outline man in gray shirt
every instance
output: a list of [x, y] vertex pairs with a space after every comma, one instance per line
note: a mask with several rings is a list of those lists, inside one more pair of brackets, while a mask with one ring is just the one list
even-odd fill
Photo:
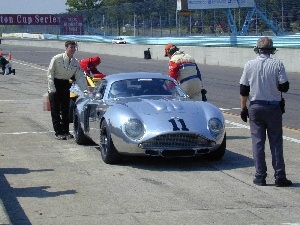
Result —
[[[276, 48], [274, 48], [272, 39], [268, 37], [262, 37], [257, 41], [257, 45], [254, 50], [259, 55], [253, 60], [248, 61], [245, 65], [240, 81], [241, 109], [241, 117], [244, 122], [247, 122], [247, 118], [249, 117], [252, 142], [253, 156], [256, 171], [253, 183], [260, 186], [266, 186], [267, 168], [265, 158], [265, 149], [266, 133], [267, 133], [269, 141], [272, 158], [272, 165], [274, 170], [275, 184], [277, 187], [291, 186], [292, 182], [286, 178], [285, 163], [284, 164], [283, 148], [282, 111], [280, 107], [281, 93], [279, 92], [287, 92], [289, 88], [289, 84], [283, 63], [278, 60], [270, 58], [270, 54], [275, 54]], [[249, 112], [247, 106], [247, 100], [250, 99]]]

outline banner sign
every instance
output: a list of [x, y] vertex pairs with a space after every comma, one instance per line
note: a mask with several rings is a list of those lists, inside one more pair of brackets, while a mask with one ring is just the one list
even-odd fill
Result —
[[235, 8], [250, 7], [254, 7], [255, 5], [254, 0], [188, 0], [188, 9], [208, 9], [227, 8]]
[[54, 14], [56, 15], [48, 14], [0, 14], [0, 25], [56, 25], [60, 26], [61, 34], [66, 35], [81, 35], [84, 33], [83, 30], [83, 19], [82, 15], [74, 14]]
[[82, 35], [83, 33], [83, 17], [80, 15], [73, 15], [75, 14], [69, 15], [67, 14], [60, 17], [60, 22], [62, 29], [62, 33], [66, 35]]
[[177, 10], [188, 10], [207, 9], [212, 9], [231, 8], [243, 8], [248, 7], [250, 8], [255, 6], [255, 4], [254, 0], [177, 0]]
[[44, 14], [0, 14], [0, 25], [59, 25], [59, 19], [58, 15]]

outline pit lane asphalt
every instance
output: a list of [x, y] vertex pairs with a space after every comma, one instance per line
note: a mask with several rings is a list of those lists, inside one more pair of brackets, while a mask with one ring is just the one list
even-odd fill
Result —
[[[236, 68], [216, 66], [200, 65], [204, 85], [208, 92], [207, 95], [209, 101], [219, 107], [225, 112], [232, 114], [239, 115], [240, 111], [239, 88], [239, 80], [242, 73], [242, 68]], [[146, 60], [139, 58], [129, 58], [121, 57], [110, 55], [103, 55], [99, 53], [102, 61], [101, 65], [99, 67], [101, 72], [108, 74], [119, 72], [142, 71], [150, 71], [163, 73], [167, 73], [167, 56], [165, 60]], [[1, 44], [0, 47], [6, 55], [11, 51], [13, 58], [26, 62], [30, 62], [34, 65], [38, 65], [48, 67], [51, 57], [56, 54], [61, 53], [64, 49], [62, 45], [62, 49], [30, 47], [31, 46], [18, 46]], [[286, 93], [282, 94], [286, 101], [286, 112], [283, 117], [283, 123], [284, 127], [294, 129], [300, 129], [300, 122], [299, 118], [300, 112], [299, 104], [300, 94], [300, 72], [298, 73], [288, 73], [288, 77], [290, 82], [290, 90]], [[81, 51], [79, 46], [79, 51], [74, 54], [79, 59], [93, 56], [94, 54]], [[136, 54], [140, 56], [141, 52]], [[253, 58], [256, 56], [253, 53]], [[228, 60], [234, 60], [229, 58], [228, 58]]]
[[[248, 124], [242, 123], [239, 117], [231, 114], [225, 114], [227, 135], [227, 152], [220, 162], [211, 162], [200, 159], [174, 159], [138, 158], [128, 159], [120, 165], [105, 165], [96, 146], [77, 146], [73, 140], [61, 141], [55, 140], [49, 112], [42, 111], [42, 96], [46, 91], [46, 69], [51, 57], [62, 50], [43, 49], [38, 51], [23, 51], [29, 59], [36, 57], [41, 63], [30, 63], [18, 59], [19, 54], [13, 54], [13, 64], [17, 71], [17, 75], [0, 76], [0, 182], [0, 198], [2, 202], [0, 209], [0, 224], [150, 224], [300, 224], [300, 208], [299, 173], [300, 160], [299, 145], [299, 131], [284, 129], [285, 157], [288, 177], [296, 184], [288, 188], [275, 188], [269, 151], [266, 151], [269, 174], [266, 187], [259, 187], [252, 184], [253, 170], [250, 134]], [[165, 66], [165, 62], [157, 62], [131, 58], [123, 59], [117, 57], [113, 61], [105, 62], [111, 56], [103, 56], [100, 70], [108, 74], [122, 68], [122, 71], [144, 70], [150, 66], [157, 72], [163, 72], [161, 66]], [[78, 52], [76, 56], [80, 58], [90, 54]], [[237, 96], [235, 101], [239, 101]]]

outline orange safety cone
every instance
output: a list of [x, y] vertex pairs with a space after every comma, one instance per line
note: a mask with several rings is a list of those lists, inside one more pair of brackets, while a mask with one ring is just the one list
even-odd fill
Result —
[[8, 60], [12, 60], [12, 56], [10, 51], [8, 55]]

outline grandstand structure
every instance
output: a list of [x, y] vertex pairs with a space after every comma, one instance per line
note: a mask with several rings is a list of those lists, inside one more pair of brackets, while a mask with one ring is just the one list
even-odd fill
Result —
[[[231, 35], [236, 36], [241, 35], [239, 36], [248, 35], [250, 27], [250, 25], [253, 20], [253, 16], [255, 15], [262, 19], [262, 20], [274, 34], [274, 35], [278, 36], [283, 35], [276, 23], [268, 18], [267, 18], [266, 14], [261, 11], [256, 5], [255, 0], [229, 0], [224, 2], [220, 1], [220, 4], [217, 0], [215, 4], [213, 1], [202, 2], [200, 1], [186, 0], [177, 0], [177, 10], [182, 14], [189, 12], [193, 10], [212, 9], [226, 9], [226, 13], [228, 25], [230, 29]], [[249, 9], [242, 27], [240, 31], [237, 28], [236, 23], [232, 14], [232, 8], [247, 8]]]
[[242, 28], [241, 31], [238, 31], [230, 9], [227, 9], [226, 13], [229, 26], [230, 26], [231, 32], [234, 35], [248, 35], [249, 30], [251, 22], [252, 22], [254, 14], [256, 13], [269, 28], [273, 33], [277, 36], [283, 35], [278, 26], [268, 19], [266, 15], [263, 13], [255, 6], [255, 7], [250, 8], [247, 14]]

